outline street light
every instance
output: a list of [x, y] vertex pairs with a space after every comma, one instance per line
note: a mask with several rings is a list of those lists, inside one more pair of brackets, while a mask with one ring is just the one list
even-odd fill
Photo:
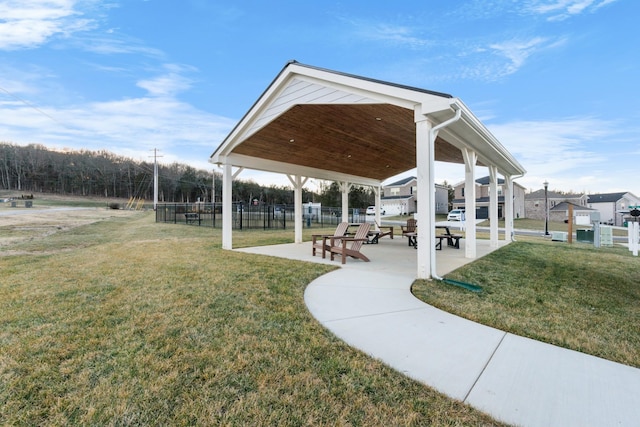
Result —
[[548, 227], [549, 214], [548, 205], [548, 182], [545, 180], [544, 184], [543, 182], [544, 187], [545, 203], [545, 236], [549, 236]]

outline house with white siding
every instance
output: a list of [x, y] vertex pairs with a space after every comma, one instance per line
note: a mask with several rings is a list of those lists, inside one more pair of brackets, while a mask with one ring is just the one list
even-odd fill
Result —
[[616, 193], [590, 194], [587, 202], [589, 207], [600, 212], [600, 222], [610, 224], [616, 226], [623, 226], [625, 222], [630, 221], [632, 217], [629, 215], [630, 207], [640, 206], [640, 199], [629, 192], [618, 192]]
[[[417, 177], [411, 176], [383, 186], [383, 194], [381, 198], [381, 208], [388, 215], [404, 215], [416, 213], [418, 209], [417, 188]], [[446, 214], [448, 211], [448, 190], [447, 186], [439, 184], [434, 184], [435, 188], [435, 214]]]
[[[489, 218], [490, 188], [490, 177], [486, 176], [475, 180], [476, 208], [476, 219], [485, 219]], [[525, 216], [525, 208], [524, 204], [525, 196], [525, 188], [514, 181], [513, 186], [513, 210], [515, 218], [521, 218]], [[452, 204], [452, 209], [465, 209], [465, 182], [463, 181], [454, 186], [454, 198]], [[504, 197], [504, 180], [500, 178], [497, 180], [498, 202], [498, 217], [503, 219], [505, 202]]]

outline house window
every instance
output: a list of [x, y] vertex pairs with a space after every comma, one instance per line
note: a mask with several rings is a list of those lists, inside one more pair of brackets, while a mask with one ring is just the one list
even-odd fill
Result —
[[400, 188], [398, 187], [392, 187], [390, 190], [391, 197], [392, 196], [396, 196], [400, 194]]
[[412, 186], [411, 189], [411, 194], [414, 194], [417, 190], [417, 186]]
[[465, 189], [464, 186], [461, 190], [462, 197], [465, 197]]

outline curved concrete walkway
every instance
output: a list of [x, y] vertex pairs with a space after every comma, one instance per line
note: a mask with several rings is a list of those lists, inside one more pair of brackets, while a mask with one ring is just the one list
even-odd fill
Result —
[[[406, 246], [406, 240], [396, 238], [365, 247], [363, 251], [371, 258], [370, 264], [350, 259], [343, 267], [312, 282], [305, 291], [305, 302], [315, 318], [344, 341], [412, 378], [483, 411], [502, 421], [519, 426], [640, 426], [640, 370], [624, 365], [514, 335], [460, 318], [423, 303], [411, 294], [410, 288], [415, 276], [415, 251]], [[310, 243], [242, 249], [242, 251], [316, 262], [332, 263], [311, 255]], [[466, 262], [463, 250], [445, 248], [438, 253], [438, 274], [442, 275]], [[479, 255], [491, 251], [478, 248]]]

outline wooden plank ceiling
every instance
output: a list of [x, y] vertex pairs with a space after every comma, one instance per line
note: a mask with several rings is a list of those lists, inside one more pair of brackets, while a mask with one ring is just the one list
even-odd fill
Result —
[[[416, 129], [413, 110], [386, 104], [307, 104], [294, 106], [237, 146], [232, 152], [249, 156], [381, 180], [388, 178], [416, 167]], [[464, 163], [460, 150], [442, 139], [437, 137], [435, 151], [436, 161]]]

